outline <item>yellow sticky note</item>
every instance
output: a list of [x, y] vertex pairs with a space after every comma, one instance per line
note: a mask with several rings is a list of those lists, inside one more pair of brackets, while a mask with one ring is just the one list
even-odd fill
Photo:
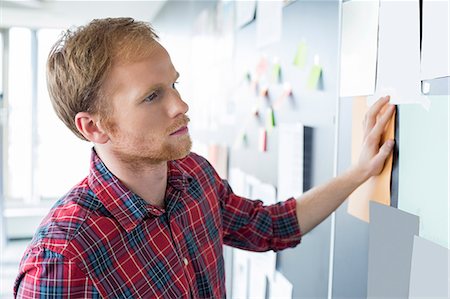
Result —
[[308, 78], [307, 85], [308, 89], [317, 89], [318, 83], [321, 75], [322, 69], [320, 65], [314, 65], [311, 70]]
[[293, 63], [296, 66], [300, 68], [304, 68], [306, 63], [307, 51], [307, 46], [305, 42], [301, 42], [298, 46], [297, 50]]
[[278, 83], [281, 82], [281, 65], [278, 63], [277, 63], [273, 65], [272, 72], [272, 76], [274, 81]]

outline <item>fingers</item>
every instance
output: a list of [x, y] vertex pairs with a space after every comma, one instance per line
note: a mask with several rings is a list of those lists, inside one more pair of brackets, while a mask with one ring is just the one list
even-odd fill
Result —
[[386, 97], [381, 97], [378, 101], [373, 104], [366, 114], [365, 119], [365, 132], [368, 134], [375, 125], [377, 121], [377, 117], [380, 112], [385, 105], [389, 102], [390, 98], [390, 96], [384, 96]]
[[390, 105], [377, 121], [374, 127], [370, 133], [371, 137], [373, 137], [378, 141], [380, 140], [379, 139], [383, 133], [388, 123], [391, 119], [395, 110], [395, 105]]
[[380, 172], [374, 175], [378, 175], [383, 170], [383, 166], [386, 160], [391, 153], [393, 149], [395, 144], [394, 140], [390, 139], [385, 142], [381, 147], [378, 153], [374, 158], [374, 161], [375, 169], [376, 167], [379, 171]]

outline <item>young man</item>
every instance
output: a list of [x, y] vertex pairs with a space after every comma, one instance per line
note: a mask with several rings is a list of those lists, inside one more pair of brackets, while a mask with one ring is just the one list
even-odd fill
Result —
[[48, 59], [48, 85], [53, 105], [59, 117], [77, 136], [94, 144], [89, 175], [58, 201], [44, 220], [24, 255], [14, 290], [18, 298], [89, 298], [94, 297], [117, 298], [222, 298], [226, 295], [222, 244], [256, 251], [279, 250], [299, 244], [301, 237], [322, 221], [339, 206], [352, 191], [371, 176], [379, 174], [393, 146], [392, 139], [380, 147], [380, 138], [394, 110], [393, 106], [387, 106], [388, 98], [381, 98], [370, 110], [365, 121], [365, 144], [359, 163], [340, 176], [307, 192], [297, 199], [292, 198], [272, 206], [263, 206], [261, 201], [254, 201], [234, 195], [226, 180], [222, 180], [204, 158], [190, 152], [191, 142], [187, 127], [189, 119], [186, 115], [188, 108], [175, 87], [178, 75], [167, 52], [157, 41], [157, 37], [149, 25], [126, 18], [96, 20], [64, 36], [54, 47]]

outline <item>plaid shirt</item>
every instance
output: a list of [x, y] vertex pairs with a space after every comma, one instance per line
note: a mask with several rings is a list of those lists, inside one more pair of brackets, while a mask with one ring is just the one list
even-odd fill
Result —
[[20, 262], [20, 271], [14, 286], [15, 297], [24, 298], [174, 298], [225, 298], [225, 282], [223, 252], [223, 244], [254, 251], [279, 250], [297, 245], [301, 238], [295, 210], [296, 201], [292, 198], [272, 206], [264, 207], [261, 201], [245, 199], [234, 194], [226, 181], [222, 180], [205, 159], [193, 153], [182, 159], [168, 162], [168, 181], [165, 199], [165, 209], [150, 205], [126, 188], [106, 167], [93, 150], [90, 174], [56, 203], [43, 221]]

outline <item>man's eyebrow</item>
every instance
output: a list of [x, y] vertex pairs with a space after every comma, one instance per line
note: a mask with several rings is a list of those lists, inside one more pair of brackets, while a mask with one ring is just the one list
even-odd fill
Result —
[[[140, 96], [137, 100], [139, 101], [146, 98], [148, 96], [153, 92], [158, 89], [162, 87], [164, 85], [160, 83], [159, 83], [152, 86], [148, 89], [147, 89], [145, 93]], [[174, 81], [176, 81], [180, 76], [179, 72], [176, 72]]]
[[178, 79], [180, 76], [179, 72], [177, 70], [175, 77], [175, 81], [178, 80]]

